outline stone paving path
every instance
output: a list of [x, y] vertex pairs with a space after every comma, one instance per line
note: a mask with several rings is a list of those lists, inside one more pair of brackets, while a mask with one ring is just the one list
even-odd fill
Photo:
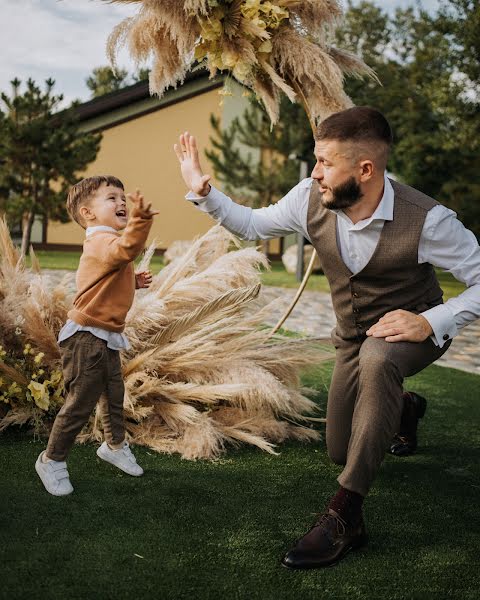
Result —
[[[328, 337], [335, 322], [330, 295], [324, 293], [307, 290], [303, 292], [302, 296], [284, 325], [285, 328], [303, 333], [310, 336], [319, 337]], [[450, 348], [435, 364], [455, 368], [473, 373], [480, 374], [480, 321], [477, 320], [462, 330], [460, 334], [455, 337]], [[295, 289], [272, 287], [264, 287], [263, 292], [269, 300], [280, 298], [271, 314], [270, 324], [275, 325], [284, 313], [296, 293]]]
[[[305, 291], [283, 327], [313, 337], [329, 337], [335, 322], [330, 295], [324, 293], [312, 291]], [[468, 326], [454, 339], [450, 348], [436, 364], [455, 368], [473, 373], [480, 374], [480, 320]], [[268, 301], [278, 299], [272, 312], [268, 324], [274, 326], [283, 314], [296, 293], [295, 289], [265, 286], [262, 291]], [[69, 274], [70, 285], [74, 286], [74, 273], [70, 271], [56, 270], [43, 270], [43, 274], [48, 274], [55, 282], [60, 281], [65, 275]]]

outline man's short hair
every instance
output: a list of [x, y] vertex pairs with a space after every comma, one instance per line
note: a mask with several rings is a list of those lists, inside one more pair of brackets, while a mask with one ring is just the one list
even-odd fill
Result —
[[393, 139], [392, 130], [386, 118], [379, 110], [366, 106], [360, 106], [347, 109], [331, 115], [319, 124], [315, 133], [315, 140], [334, 140], [342, 142], [348, 142], [363, 149], [368, 145], [372, 148], [379, 159], [386, 164]]
[[89, 201], [94, 193], [104, 184], [114, 186], [124, 190], [124, 185], [118, 178], [108, 175], [106, 176], [101, 175], [85, 178], [83, 179], [71, 187], [69, 191], [66, 204], [68, 212], [73, 219], [85, 229], [85, 224], [81, 218], [79, 211], [80, 207], [86, 205]]

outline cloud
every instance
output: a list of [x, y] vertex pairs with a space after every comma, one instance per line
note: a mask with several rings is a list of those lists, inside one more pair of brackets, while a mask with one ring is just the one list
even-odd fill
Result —
[[[9, 16], [2, 28], [2, 50], [0, 62], [0, 90], [9, 91], [9, 83], [15, 76], [23, 80], [32, 77], [38, 83], [49, 77], [53, 77], [57, 83], [56, 88], [57, 93], [64, 92], [67, 100], [79, 97], [85, 100], [90, 95], [84, 81], [94, 67], [107, 64], [105, 49], [106, 40], [110, 32], [119, 21], [135, 12], [136, 6], [128, 4], [121, 6], [98, 1], [80, 0], [64, 0], [52, 2], [51, 0], [2, 0], [2, 13]], [[131, 72], [136, 68], [124, 52], [119, 59]]]

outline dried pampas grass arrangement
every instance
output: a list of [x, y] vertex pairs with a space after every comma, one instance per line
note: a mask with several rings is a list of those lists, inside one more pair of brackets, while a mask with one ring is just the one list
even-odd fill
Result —
[[278, 121], [281, 92], [305, 106], [313, 129], [316, 121], [352, 105], [343, 88], [343, 74], [375, 78], [374, 72], [358, 57], [332, 46], [333, 32], [343, 13], [338, 0], [107, 0], [118, 3], [135, 3], [139, 5], [137, 16], [127, 18], [115, 27], [108, 40], [107, 53], [115, 70], [117, 49], [126, 43], [133, 59], [139, 63], [151, 58], [150, 91], [161, 96], [167, 88], [182, 82], [195, 60], [204, 64], [212, 77], [219, 71], [230, 75], [253, 91], [263, 102], [273, 124]]
[[[269, 329], [261, 326], [271, 309], [259, 294], [259, 267], [266, 266], [265, 256], [253, 248], [239, 249], [237, 239], [217, 225], [192, 245], [184, 255], [176, 259], [156, 275], [150, 288], [139, 291], [127, 319], [126, 332], [132, 347], [121, 356], [126, 389], [125, 408], [127, 431], [131, 440], [160, 452], [176, 452], [189, 459], [218, 457], [230, 444], [252, 444], [268, 452], [274, 452], [274, 445], [286, 439], [312, 440], [319, 434], [309, 426], [317, 407], [300, 387], [299, 373], [304, 368], [332, 356], [307, 341], [276, 336], [269, 339]], [[32, 423], [37, 431], [46, 430], [63, 402], [63, 382], [56, 338], [71, 305], [73, 294], [71, 276], [56, 285], [42, 273], [33, 255], [34, 269], [28, 269], [12, 244], [5, 221], [0, 221], [0, 405], [4, 409], [0, 416], [0, 431], [11, 425]], [[99, 408], [80, 437], [80, 442], [102, 438]], [[154, 245], [146, 252], [139, 269], [146, 268], [154, 250]]]

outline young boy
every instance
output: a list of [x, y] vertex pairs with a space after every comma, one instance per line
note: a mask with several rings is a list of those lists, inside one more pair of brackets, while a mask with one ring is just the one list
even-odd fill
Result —
[[59, 497], [73, 492], [65, 460], [76, 437], [86, 423], [99, 398], [106, 441], [98, 448], [96, 455], [131, 475], [140, 477], [143, 473], [125, 439], [123, 416], [124, 389], [119, 350], [129, 348], [128, 340], [123, 333], [126, 315], [132, 304], [135, 289], [149, 286], [152, 280], [150, 271], [134, 274], [133, 261], [143, 250], [152, 224], [152, 218], [159, 212], [151, 209], [151, 204], [144, 206], [144, 199], [140, 192], [128, 196], [133, 205], [129, 219], [123, 183], [113, 176], [97, 176], [84, 179], [71, 188], [67, 201], [67, 208], [71, 217], [86, 230], [86, 238], [76, 277], [77, 291], [67, 322], [59, 334], [66, 393], [66, 399], [54, 422], [46, 450], [39, 455], [34, 467], [48, 492]]

